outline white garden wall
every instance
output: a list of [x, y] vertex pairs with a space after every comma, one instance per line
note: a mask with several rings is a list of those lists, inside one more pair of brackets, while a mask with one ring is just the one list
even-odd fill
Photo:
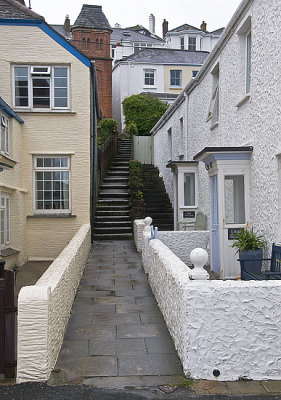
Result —
[[74, 298], [89, 254], [91, 244], [90, 231], [90, 224], [83, 225], [64, 249], [34, 286], [23, 287], [19, 293], [18, 302], [18, 354], [17, 383], [29, 381], [46, 381], [55, 365], [63, 340], [64, 335], [70, 314]]
[[[281, 282], [275, 281], [190, 281], [188, 274], [191, 270], [180, 260], [159, 240], [151, 240], [149, 246], [149, 281], [159, 306], [163, 314], [182, 363], [185, 375], [194, 379], [225, 380], [237, 380], [241, 378], [257, 380], [270, 379], [276, 380], [281, 378], [281, 350], [279, 345], [281, 333]], [[216, 379], [213, 374], [214, 369], [221, 373]]]

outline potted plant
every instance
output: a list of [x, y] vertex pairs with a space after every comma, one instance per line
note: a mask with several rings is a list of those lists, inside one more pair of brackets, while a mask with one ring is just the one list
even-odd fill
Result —
[[239, 259], [241, 267], [241, 277], [243, 280], [243, 271], [256, 272], [261, 272], [262, 263], [263, 255], [263, 250], [267, 244], [262, 235], [258, 235], [254, 230], [243, 229], [236, 234], [234, 242], [231, 247], [236, 248], [239, 255]]

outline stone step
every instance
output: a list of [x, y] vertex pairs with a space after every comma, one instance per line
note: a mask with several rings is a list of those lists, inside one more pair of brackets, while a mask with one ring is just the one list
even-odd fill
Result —
[[109, 192], [105, 191], [107, 192], [101, 192], [99, 193], [99, 197], [100, 199], [104, 199], [109, 198], [107, 199], [122, 198], [127, 198], [129, 197], [129, 193], [123, 193], [119, 191], [115, 193], [113, 192]]
[[132, 221], [107, 221], [109, 220], [98, 221], [96, 220], [94, 229], [98, 228], [109, 229], [117, 229], [128, 228], [132, 228]]
[[129, 189], [129, 185], [127, 184], [122, 184], [113, 182], [110, 184], [102, 184], [100, 187], [100, 188], [102, 191], [106, 190], [117, 189], [126, 190], [124, 189]]
[[122, 171], [128, 172], [129, 170], [129, 166], [111, 166], [110, 171], [119, 172], [124, 172]]
[[129, 172], [123, 171], [110, 171], [107, 173], [107, 177], [111, 177], [115, 176], [120, 177], [127, 177], [129, 176]]
[[128, 234], [94, 234], [93, 237], [94, 240], [112, 240], [110, 241], [117, 240], [131, 240], [133, 237], [131, 233], [126, 233]]
[[100, 222], [104, 221], [105, 222], [118, 222], [116, 221], [124, 222], [128, 222], [132, 223], [131, 219], [129, 214], [121, 215], [116, 215], [115, 213], [109, 212], [109, 214], [104, 214], [96, 213], [95, 216], [95, 221], [99, 223]]
[[123, 227], [118, 226], [114, 227], [97, 227], [99, 228], [94, 227], [94, 234], [112, 234], [123, 233], [127, 234], [128, 233], [132, 233], [132, 227]]
[[119, 198], [112, 198], [108, 199], [99, 199], [98, 201], [98, 205], [129, 205], [128, 200], [129, 199]]

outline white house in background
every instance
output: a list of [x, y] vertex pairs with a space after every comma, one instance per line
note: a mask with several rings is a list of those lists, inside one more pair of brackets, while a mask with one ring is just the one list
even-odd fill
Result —
[[148, 47], [152, 48], [165, 47], [166, 45], [165, 41], [155, 35], [151, 34], [146, 34], [136, 31], [132, 28], [123, 29], [115, 26], [112, 30], [111, 39], [111, 56], [113, 60], [113, 66], [118, 61], [140, 50]]
[[207, 32], [207, 24], [203, 21], [200, 27], [200, 29], [195, 27], [188, 24], [184, 24], [171, 30], [167, 31], [168, 26], [168, 22], [164, 19], [163, 26], [163, 36], [166, 42], [166, 46], [169, 48], [184, 50], [195, 51], [206, 51], [210, 52], [214, 47], [218, 41], [224, 29], [225, 28], [221, 28], [211, 32]]
[[196, 78], [189, 82], [173, 104], [153, 129], [154, 141], [154, 162], [162, 175], [175, 211], [175, 229], [179, 221], [194, 221], [198, 210], [208, 215], [210, 232], [211, 260], [211, 268], [225, 278], [238, 278], [240, 270], [234, 250], [230, 247], [233, 242], [233, 232], [238, 229], [252, 227], [257, 231], [264, 234], [270, 249], [270, 243], [281, 240], [281, 155], [280, 132], [281, 121], [280, 104], [281, 83], [280, 74], [280, 40], [281, 2], [266, 2], [262, 0], [243, 0], [236, 12]]
[[147, 48], [129, 56], [117, 63], [113, 70], [112, 82], [113, 106], [112, 114], [114, 119], [118, 122], [118, 126], [122, 131], [125, 127], [122, 106], [123, 99], [131, 95], [143, 93], [150, 93], [170, 104], [173, 102], [187, 82], [196, 75], [205, 61], [209, 54], [208, 52], [188, 51], [154, 48]]

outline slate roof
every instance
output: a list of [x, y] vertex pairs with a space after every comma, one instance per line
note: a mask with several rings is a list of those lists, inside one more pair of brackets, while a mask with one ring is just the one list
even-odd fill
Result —
[[11, 117], [15, 118], [20, 124], [23, 124], [25, 122], [22, 119], [9, 105], [0, 97], [0, 109], [2, 109], [5, 113]]
[[92, 5], [83, 4], [81, 11], [74, 24], [71, 28], [92, 28], [110, 30], [111, 32], [111, 28], [107, 19], [102, 10], [102, 6]]
[[[184, 24], [180, 26], [170, 30], [166, 33], [173, 32], [181, 32], [187, 30], [197, 31], [201, 32], [205, 32], [201, 29], [188, 24]], [[224, 29], [225, 28], [220, 28], [211, 32], [207, 31], [206, 32], [207, 33], [218, 35], [221, 35]]]
[[11, 19], [39, 19], [44, 20], [44, 18], [27, 7], [26, 7], [15, 0], [0, 0], [0, 18]]
[[129, 61], [142, 63], [161, 64], [183, 64], [202, 65], [208, 56], [210, 52], [200, 51], [176, 50], [172, 49], [162, 48], [148, 48], [140, 50], [140, 51], [129, 56], [124, 58], [122, 61]]
[[72, 32], [67, 30], [64, 25], [51, 25], [52, 28], [56, 31], [68, 41], [71, 41], [72, 39]]
[[[119, 28], [112, 28], [111, 41], [118, 42], [124, 41], [125, 40], [135, 42], [142, 42], [149, 43], [147, 42], [156, 43], [165, 43], [165, 41], [164, 40], [159, 38], [159, 39], [139, 33], [139, 32], [127, 29]], [[128, 33], [129, 34], [124, 34], [124, 33]]]

